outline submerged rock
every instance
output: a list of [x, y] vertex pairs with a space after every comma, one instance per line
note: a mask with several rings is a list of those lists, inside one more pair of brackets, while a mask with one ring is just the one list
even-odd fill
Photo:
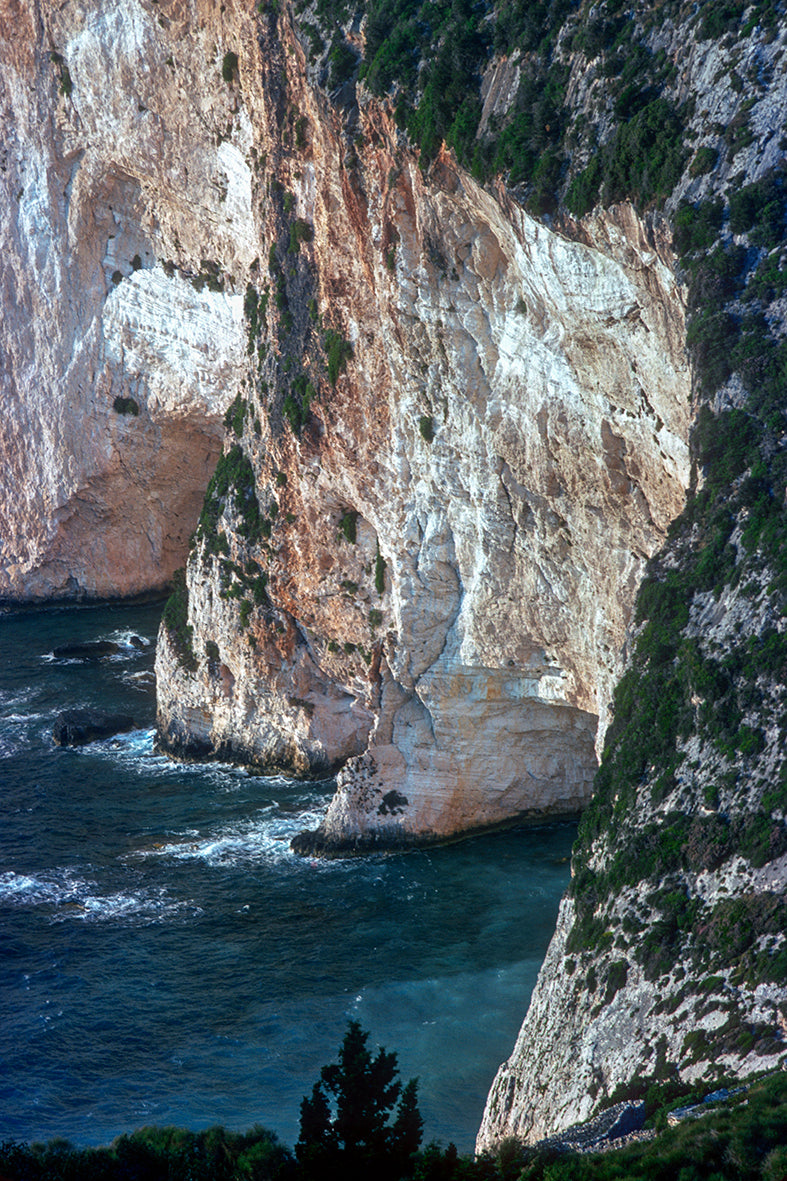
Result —
[[121, 645], [111, 641], [91, 641], [80, 643], [72, 643], [58, 646], [53, 649], [53, 655], [59, 659], [95, 659], [118, 654], [121, 650]]
[[118, 733], [127, 732], [134, 728], [134, 720], [130, 715], [105, 713], [91, 710], [74, 709], [61, 712], [57, 717], [53, 730], [53, 737], [56, 744], [62, 746], [73, 746], [82, 745], [106, 738]]

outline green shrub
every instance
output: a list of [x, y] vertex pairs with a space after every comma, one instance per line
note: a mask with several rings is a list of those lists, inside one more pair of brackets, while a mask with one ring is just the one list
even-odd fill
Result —
[[188, 609], [189, 601], [185, 570], [181, 568], [173, 573], [173, 590], [163, 609], [162, 621], [168, 633], [174, 650], [183, 667], [190, 672], [196, 671], [198, 663], [193, 647], [193, 630], [188, 621]]
[[125, 397], [117, 395], [113, 402], [113, 409], [119, 414], [125, 416], [138, 416], [140, 411], [139, 405], [133, 397]]
[[339, 520], [339, 530], [349, 544], [356, 545], [356, 540], [358, 511], [350, 509], [344, 509]]
[[379, 595], [383, 595], [385, 588], [385, 577], [386, 563], [380, 552], [378, 545], [375, 561], [375, 587]]
[[710, 395], [729, 378], [732, 372], [732, 350], [737, 334], [736, 322], [728, 312], [709, 309], [698, 313], [692, 318], [687, 330], [686, 343], [694, 363], [697, 384], [703, 394]]
[[333, 43], [328, 56], [330, 68], [330, 84], [332, 88], [337, 88], [351, 79], [358, 64], [358, 59], [353, 51], [343, 38], [337, 38]]
[[224, 426], [226, 430], [232, 430], [238, 439], [242, 436], [245, 417], [248, 407], [246, 401], [239, 392], [233, 401], [230, 405], [225, 413], [224, 420]]
[[681, 202], [675, 214], [673, 231], [674, 243], [679, 254], [683, 255], [699, 250], [706, 250], [716, 242], [723, 219], [723, 203], [719, 198], [694, 205], [686, 201]]
[[419, 430], [422, 437], [429, 445], [433, 442], [435, 435], [434, 421], [431, 416], [423, 415], [419, 418]]
[[690, 176], [695, 177], [712, 172], [718, 161], [718, 150], [710, 146], [703, 146], [698, 149], [689, 166]]
[[353, 357], [352, 345], [334, 330], [330, 329], [324, 334], [323, 345], [327, 357], [328, 375], [331, 385], [335, 387], [339, 374], [345, 370], [348, 361]]
[[729, 222], [730, 230], [734, 233], [749, 232], [753, 244], [771, 249], [783, 242], [785, 231], [785, 200], [784, 183], [776, 174], [772, 174], [752, 184], [731, 190], [729, 194], [730, 217]]
[[290, 243], [288, 249], [288, 253], [298, 254], [301, 242], [311, 242], [313, 238], [313, 227], [303, 219], [298, 218], [290, 225]]
[[237, 533], [252, 544], [259, 537], [260, 515], [253, 469], [241, 446], [236, 443], [219, 460], [215, 471], [209, 483], [198, 525], [197, 537], [205, 542], [208, 553], [217, 552], [218, 520], [230, 497], [238, 519]]
[[232, 51], [227, 51], [224, 55], [222, 62], [222, 76], [224, 81], [229, 84], [233, 83], [238, 77], [238, 55]]

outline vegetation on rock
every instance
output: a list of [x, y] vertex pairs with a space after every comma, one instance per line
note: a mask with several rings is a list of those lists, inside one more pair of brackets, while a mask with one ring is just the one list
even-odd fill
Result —
[[783, 1074], [768, 1077], [713, 1104], [674, 1127], [666, 1127], [668, 1112], [703, 1097], [674, 1087], [650, 1088], [644, 1102], [650, 1132], [639, 1142], [608, 1150], [573, 1152], [568, 1138], [525, 1147], [509, 1139], [494, 1153], [471, 1158], [433, 1143], [420, 1150], [423, 1125], [417, 1103], [416, 1079], [402, 1087], [397, 1078], [396, 1055], [380, 1050], [374, 1058], [365, 1046], [369, 1036], [351, 1021], [336, 1063], [323, 1068], [320, 1079], [301, 1105], [300, 1135], [294, 1154], [260, 1124], [241, 1134], [216, 1125], [198, 1133], [174, 1127], [147, 1127], [119, 1137], [107, 1148], [78, 1148], [63, 1140], [29, 1146], [9, 1141], [0, 1142], [0, 1170], [7, 1181], [240, 1181], [331, 1181], [339, 1177], [359, 1181], [372, 1177], [385, 1181], [672, 1181], [703, 1181], [779, 1181], [787, 1167], [787, 1080]]
[[162, 622], [169, 636], [174, 650], [184, 668], [190, 671], [196, 671], [197, 661], [193, 648], [193, 630], [188, 621], [188, 589], [185, 570], [181, 568], [173, 573], [173, 590], [165, 605], [162, 617]]

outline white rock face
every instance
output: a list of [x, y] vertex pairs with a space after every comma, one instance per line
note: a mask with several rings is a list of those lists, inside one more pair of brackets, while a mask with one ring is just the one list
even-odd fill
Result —
[[[212, 10], [191, 4], [177, 20], [131, 0], [62, 6], [28, 0], [0, 3], [0, 106], [5, 134], [0, 173], [0, 299], [2, 303], [0, 394], [0, 597], [15, 600], [135, 594], [165, 587], [176, 565], [182, 565], [206, 485], [220, 450], [223, 413], [237, 390], [246, 349], [241, 310], [244, 270], [257, 253], [249, 168], [243, 155], [251, 124], [210, 50], [218, 41]], [[215, 261], [225, 290], [194, 290], [183, 276], [199, 274], [203, 259]], [[139, 414], [120, 414], [112, 407], [117, 398], [135, 401]]]
[[[245, 420], [241, 443], [254, 468], [261, 511], [275, 499], [278, 511], [264, 545], [247, 545], [229, 508], [222, 519], [227, 558], [235, 568], [264, 567], [269, 603], [248, 602], [241, 622], [224, 560], [196, 553], [189, 567], [190, 612], [198, 668], [191, 674], [159, 668], [159, 728], [174, 750], [213, 749], [307, 774], [339, 769], [338, 791], [315, 842], [326, 849], [437, 839], [476, 828], [579, 810], [587, 799], [642, 567], [681, 508], [688, 479], [689, 374], [684, 353], [683, 302], [664, 231], [622, 207], [564, 235], [534, 221], [505, 195], [486, 192], [443, 156], [426, 182], [415, 160], [397, 147], [394, 125], [374, 102], [362, 104], [357, 164], [348, 166], [336, 121], [302, 79], [294, 45], [288, 95], [308, 126], [308, 145], [298, 157], [277, 155], [281, 132], [260, 124], [258, 150], [315, 234], [300, 250], [313, 268], [316, 311], [352, 346], [353, 356], [333, 387], [326, 379], [320, 335], [299, 356], [269, 303], [267, 316], [282, 361], [266, 361], [285, 392], [299, 370], [317, 384], [308, 422], [299, 435], [277, 421], [260, 393], [260, 433]], [[339, 528], [348, 511], [357, 523], [354, 543]]]
[[[399, 330], [392, 348], [391, 471], [396, 482], [386, 500], [402, 507], [394, 518], [382, 503], [371, 518], [391, 572], [391, 616], [380, 714], [367, 753], [345, 766], [323, 829], [333, 840], [352, 839], [384, 828], [388, 836], [447, 833], [522, 817], [579, 810], [590, 794], [598, 716], [602, 735], [634, 595], [644, 561], [681, 505], [687, 477], [687, 376], [681, 348], [681, 304], [674, 277], [632, 219], [607, 231], [616, 254], [568, 241], [511, 208], [505, 211], [464, 176], [451, 193], [421, 193], [420, 223], [438, 225], [450, 276], [425, 263], [423, 243], [398, 222], [402, 257], [394, 306]], [[434, 425], [435, 440], [428, 445], [414, 430], [426, 410]], [[392, 787], [398, 795], [393, 809], [384, 802]]]

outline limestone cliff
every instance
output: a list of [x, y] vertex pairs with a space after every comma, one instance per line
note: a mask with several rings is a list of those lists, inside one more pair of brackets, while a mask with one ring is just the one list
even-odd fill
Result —
[[[249, 294], [251, 370], [225, 458], [227, 467], [247, 455], [254, 486], [228, 497], [223, 467], [189, 563], [188, 600], [191, 652], [184, 663], [165, 634], [159, 653], [159, 720], [163, 739], [176, 750], [220, 751], [305, 774], [340, 769], [337, 795], [316, 841], [322, 848], [440, 837], [518, 818], [578, 810], [587, 799], [596, 763], [594, 743], [619, 671], [634, 596], [645, 564], [681, 506], [687, 481], [688, 382], [681, 294], [662, 224], [624, 205], [587, 220], [581, 231], [559, 233], [531, 218], [505, 191], [484, 189], [443, 154], [425, 176], [383, 103], [360, 91], [358, 104], [344, 107], [308, 81], [308, 68], [285, 12], [277, 27], [266, 24], [264, 58], [286, 65], [286, 87], [254, 147], [266, 170], [260, 186], [269, 235], [259, 249], [267, 264]], [[256, 497], [254, 524], [241, 522], [249, 496]]]
[[[758, 26], [753, 13], [735, 41], [704, 38], [705, 26], [683, 25], [686, 71], [696, 98], [692, 120], [698, 133], [713, 104], [726, 101], [724, 136], [709, 175], [698, 165], [685, 202], [686, 178], [673, 197], [675, 242], [688, 283], [688, 339], [693, 365], [693, 487], [685, 510], [672, 526], [667, 544], [651, 563], [638, 597], [627, 670], [616, 690], [601, 768], [574, 852], [571, 885], [517, 1045], [494, 1081], [477, 1143], [483, 1150], [511, 1136], [531, 1141], [564, 1128], [618, 1098], [644, 1096], [654, 1082], [677, 1086], [749, 1075], [787, 1063], [787, 970], [783, 916], [787, 863], [787, 779], [783, 736], [787, 655], [784, 504], [787, 446], [783, 360], [787, 354], [782, 257], [787, 236], [782, 127], [787, 100], [783, 78], [784, 30]], [[720, 96], [711, 84], [745, 66], [760, 82], [746, 100], [747, 136], [739, 141], [738, 81]]]
[[338, 790], [320, 830], [300, 843], [327, 852], [447, 838], [476, 828], [578, 810], [588, 802], [599, 751], [606, 751], [575, 854], [573, 883], [518, 1045], [493, 1088], [479, 1144], [554, 1130], [649, 1082], [748, 1072], [781, 1059], [787, 1002], [781, 913], [785, 870], [784, 684], [787, 680], [785, 547], [787, 315], [784, 46], [783, 7], [774, 0], [641, 3], [409, 4], [396, 20], [385, 3], [182, 0], [0, 0], [2, 146], [1, 596], [11, 600], [130, 594], [163, 587], [189, 554], [166, 609], [157, 655], [160, 741], [175, 753], [228, 756], [302, 775], [338, 773]]
[[5, 132], [0, 163], [0, 293], [2, 308], [0, 391], [0, 597], [15, 600], [129, 595], [164, 588], [185, 556], [207, 483], [221, 450], [222, 419], [244, 372], [243, 277], [258, 248], [248, 160], [251, 118], [222, 76], [223, 27], [215, 6], [122, 2], [54, 5], [41, 0], [4, 0], [0, 7], [0, 111]]

